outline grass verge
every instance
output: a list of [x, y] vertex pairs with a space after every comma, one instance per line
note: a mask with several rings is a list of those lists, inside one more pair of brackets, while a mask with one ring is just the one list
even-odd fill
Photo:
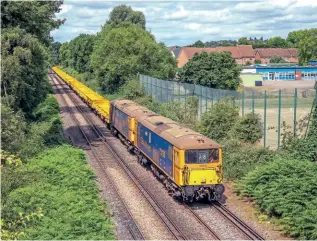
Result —
[[[84, 152], [67, 145], [52, 148], [45, 151], [36, 158], [29, 160], [28, 163], [17, 167], [7, 167], [2, 170], [2, 212], [3, 224], [2, 228], [4, 231], [20, 233], [18, 239], [34, 240], [45, 239], [65, 240], [84, 240], [93, 239], [97, 240], [114, 239], [113, 227], [106, 209], [105, 205], [99, 198], [94, 174], [86, 162]], [[22, 217], [24, 224], [18, 225]]]

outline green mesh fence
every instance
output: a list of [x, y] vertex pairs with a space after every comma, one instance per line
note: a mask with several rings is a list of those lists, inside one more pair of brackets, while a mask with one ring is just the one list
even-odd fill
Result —
[[144, 75], [138, 75], [146, 94], [151, 96], [156, 101], [165, 103], [172, 101], [179, 101], [186, 102], [189, 96], [197, 96], [199, 103], [197, 116], [199, 120], [203, 113], [209, 109], [221, 98], [225, 96], [230, 96], [234, 97], [236, 103], [240, 108], [240, 115], [243, 116], [248, 113], [255, 113], [260, 115], [263, 127], [263, 137], [261, 140], [261, 144], [266, 147], [270, 147], [276, 149], [280, 147], [282, 130], [281, 127], [283, 123], [287, 126], [287, 130], [299, 134], [304, 134], [306, 129], [297, 127], [296, 123], [300, 122], [303, 127], [307, 126], [308, 120], [312, 105], [316, 96], [317, 89], [291, 89], [283, 90], [261, 91], [252, 90], [250, 91], [240, 91], [215, 89], [199, 85], [169, 81], [154, 78]]

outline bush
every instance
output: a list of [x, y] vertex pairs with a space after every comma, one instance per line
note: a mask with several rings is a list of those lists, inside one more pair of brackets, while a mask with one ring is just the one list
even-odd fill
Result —
[[1, 105], [1, 140], [2, 148], [12, 153], [16, 153], [19, 150], [21, 142], [25, 139], [25, 133], [27, 124], [26, 124], [23, 113], [21, 111], [17, 112], [14, 112], [11, 108], [4, 105]]
[[120, 87], [119, 93], [125, 98], [133, 100], [139, 97], [140, 97], [144, 96], [144, 92], [143, 87], [138, 79], [133, 79], [124, 83], [124, 85]]
[[238, 120], [234, 126], [232, 131], [232, 135], [236, 138], [245, 142], [254, 144], [255, 143], [261, 138], [262, 138], [263, 133], [262, 132], [262, 128], [261, 119], [259, 115], [259, 114], [248, 113], [243, 117]]
[[225, 97], [220, 100], [204, 113], [203, 114], [199, 125], [199, 129], [201, 133], [208, 137], [217, 141], [226, 138], [231, 129], [232, 129], [239, 118], [239, 109], [236, 105], [233, 99], [229, 97]]
[[[104, 205], [99, 198], [99, 193], [94, 179], [95, 177], [91, 170], [85, 161], [85, 156], [82, 150], [76, 149], [69, 146], [62, 146], [45, 151], [37, 158], [31, 160], [26, 164], [17, 168], [5, 168], [1, 176], [2, 186], [2, 217], [4, 221], [2, 231], [17, 232], [23, 232], [24, 234], [21, 238], [29, 240], [36, 240], [63, 239], [67, 240], [108, 239], [114, 239], [112, 224], [108, 216], [104, 215], [106, 211]], [[24, 214], [36, 213], [41, 210], [41, 217], [37, 218], [26, 224], [26, 227], [22, 224], [12, 227], [8, 224], [20, 219], [19, 213]]]
[[230, 179], [238, 179], [244, 176], [249, 172], [253, 170], [257, 166], [268, 163], [268, 162], [272, 161], [275, 156], [275, 152], [265, 148], [259, 146], [255, 146], [251, 144], [245, 143], [236, 139], [230, 139], [221, 142], [223, 150], [223, 169], [225, 178]]
[[267, 214], [278, 218], [278, 223], [281, 224], [285, 232], [296, 238], [306, 240], [310, 239], [313, 240], [317, 239], [317, 178], [317, 164], [307, 161], [289, 160], [278, 158], [272, 162], [257, 168], [249, 173], [241, 182], [238, 186], [238, 194], [249, 197], [255, 201], [261, 210]]
[[59, 106], [54, 96], [55, 95], [48, 95], [44, 102], [43, 102], [37, 106], [32, 114], [34, 121], [28, 124], [27, 132], [26, 130], [25, 134], [25, 138], [19, 142], [19, 150], [16, 152], [24, 159], [31, 158], [42, 152], [45, 148], [60, 144], [67, 143], [63, 133], [63, 129], [61, 120], [59, 114]]
[[[298, 135], [298, 133], [295, 137], [292, 130], [292, 126], [287, 126], [285, 122], [282, 123], [282, 143], [280, 153], [283, 155], [292, 159], [303, 160], [317, 161], [317, 104], [312, 113], [307, 134], [307, 136], [303, 135]], [[297, 124], [299, 131], [303, 132], [307, 126], [306, 122], [309, 118], [309, 115], [300, 120]]]
[[54, 116], [58, 115], [59, 113], [59, 106], [56, 100], [54, 95], [48, 95], [46, 99], [36, 107], [33, 113], [34, 118], [38, 121], [43, 121], [48, 120]]

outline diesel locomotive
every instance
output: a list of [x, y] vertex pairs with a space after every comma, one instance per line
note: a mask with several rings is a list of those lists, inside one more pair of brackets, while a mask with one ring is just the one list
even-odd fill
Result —
[[64, 72], [57, 67], [53, 67], [54, 72], [68, 85], [72, 88], [77, 95], [105, 122], [113, 134], [119, 138], [127, 146], [129, 151], [134, 153], [138, 158], [139, 163], [150, 168], [158, 179], [162, 181], [170, 194], [175, 197], [183, 199], [186, 203], [205, 199], [210, 200], [220, 200], [224, 192], [222, 162], [222, 149], [220, 145], [214, 141], [190, 129], [183, 127], [176, 122], [168, 118], [161, 116], [142, 106], [130, 100], [124, 99], [119, 99], [112, 101], [106, 99], [86, 86], [82, 83]]

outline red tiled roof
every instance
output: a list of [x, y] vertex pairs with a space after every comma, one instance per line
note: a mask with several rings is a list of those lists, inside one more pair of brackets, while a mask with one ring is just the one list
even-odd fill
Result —
[[291, 56], [293, 57], [297, 57], [297, 48], [291, 48], [287, 49], [289, 50]]
[[204, 48], [188, 47], [183, 47], [181, 51], [183, 51], [185, 55], [186, 55], [188, 59], [190, 59], [197, 53], [207, 52], [208, 53], [215, 52], [217, 51], [216, 48]]
[[251, 45], [239, 45], [237, 46], [223, 47], [209, 48], [205, 48], [187, 47], [183, 47], [181, 51], [186, 55], [188, 59], [191, 59], [194, 55], [195, 53], [208, 52], [206, 53], [216, 52], [220, 52], [227, 51], [231, 52], [233, 58], [238, 58], [251, 57], [255, 57], [253, 49]]
[[255, 57], [255, 54], [253, 49], [251, 45], [239, 45], [236, 47], [238, 47], [242, 57]]
[[232, 57], [235, 58], [241, 58], [241, 54], [238, 47], [234, 46], [230, 47], [216, 47], [217, 51], [218, 52], [222, 52], [226, 51], [231, 52]]
[[296, 57], [297, 55], [297, 49], [295, 48], [260, 48], [255, 50], [258, 51], [261, 57], [270, 57], [274, 55], [277, 55], [283, 57]]

